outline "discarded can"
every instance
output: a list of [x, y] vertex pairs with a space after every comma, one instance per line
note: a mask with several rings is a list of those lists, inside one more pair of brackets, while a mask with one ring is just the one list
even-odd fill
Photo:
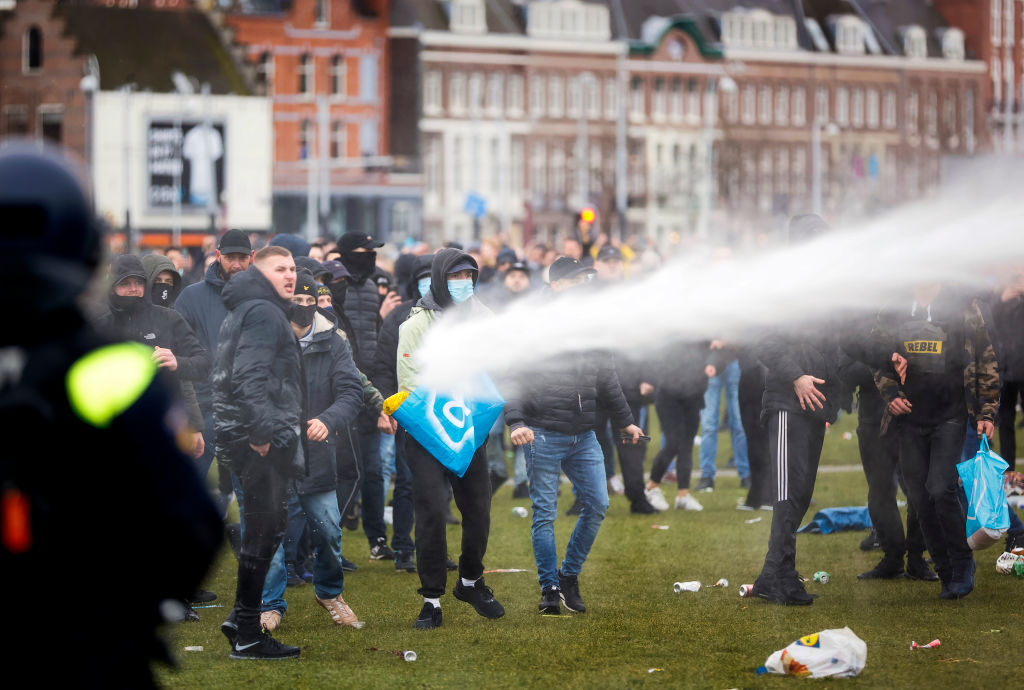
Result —
[[913, 641], [912, 642], [910, 648], [911, 650], [937, 648], [941, 644], [939, 639], [936, 639], [931, 642], [927, 644], [919, 644]]
[[723, 588], [729, 586], [729, 581], [724, 578], [720, 578], [712, 587], [718, 587]]
[[826, 571], [818, 571], [813, 574], [813, 581], [823, 584], [827, 584], [830, 579], [830, 574]]
[[696, 592], [700, 590], [702, 584], [698, 581], [688, 581], [686, 582], [678, 582], [674, 583], [673, 588], [674, 592], [679, 593], [685, 591]]
[[739, 593], [740, 597], [745, 598], [753, 596], [753, 584], [742, 584], [739, 589]]
[[662, 530], [666, 530], [670, 529], [670, 525], [666, 525], [652, 524], [652, 528], [655, 529]]
[[525, 507], [519, 506], [513, 507], [513, 512], [518, 516], [525, 519], [528, 515], [528, 511]]
[[183, 651], [190, 652], [200, 652], [204, 651], [204, 646], [186, 646]]
[[416, 652], [412, 650], [407, 650], [402, 652], [402, 658], [407, 662], [412, 662], [416, 661], [418, 657]]
[[759, 516], [760, 517], [757, 517], [745, 520], [745, 524], [753, 524], [761, 522], [763, 518]]
[[843, 433], [843, 439], [846, 440], [852, 440], [852, 433], [847, 431]]

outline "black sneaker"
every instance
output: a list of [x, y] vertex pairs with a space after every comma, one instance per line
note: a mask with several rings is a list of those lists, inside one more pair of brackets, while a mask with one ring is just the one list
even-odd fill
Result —
[[886, 579], [894, 579], [903, 576], [904, 570], [901, 557], [898, 561], [888, 559], [884, 557], [875, 567], [870, 570], [857, 575], [857, 580]]
[[357, 565], [346, 558], [342, 556], [341, 561], [342, 568], [344, 572], [354, 572], [358, 569]]
[[574, 502], [572, 506], [566, 511], [565, 515], [570, 516], [579, 515], [582, 509], [582, 505], [581, 501], [577, 498]]
[[714, 479], [710, 477], [702, 477], [699, 481], [698, 485], [696, 486], [695, 491], [712, 492], [714, 489]]
[[286, 567], [287, 575], [286, 586], [289, 587], [303, 586], [307, 583], [303, 578], [298, 575], [293, 564], [287, 564]]
[[183, 619], [182, 617], [181, 622], [198, 622], [200, 618], [197, 612], [193, 608], [190, 604], [183, 602], [184, 612]]
[[515, 499], [520, 499], [529, 498], [529, 486], [528, 482], [522, 482], [515, 485], [512, 497]]
[[538, 607], [541, 614], [548, 615], [559, 615], [561, 612], [561, 596], [558, 587], [550, 586], [542, 591], [542, 597]]
[[296, 658], [300, 655], [300, 648], [284, 644], [274, 639], [269, 633], [261, 632], [257, 640], [248, 643], [244, 643], [238, 639], [234, 642], [229, 658], [235, 660], [272, 660]]
[[631, 504], [630, 512], [634, 514], [653, 514], [659, 512], [645, 499]]
[[751, 478], [749, 476], [741, 478], [740, 483], [740, 489], [751, 489]]
[[780, 583], [770, 583], [762, 581], [759, 577], [754, 584], [753, 594], [758, 597], [777, 604], [788, 606], [801, 606], [813, 604], [814, 598], [807, 593], [802, 583], [796, 579], [784, 586]]
[[472, 605], [478, 614], [490, 619], [498, 619], [505, 615], [504, 607], [493, 597], [493, 591], [485, 585], [483, 576], [475, 582], [473, 587], [464, 586], [460, 578], [453, 591], [455, 598]]
[[342, 524], [344, 528], [353, 531], [358, 531], [360, 519], [360, 507], [358, 503], [353, 503], [348, 514], [343, 517]]
[[199, 604], [208, 603], [217, 600], [218, 596], [215, 592], [200, 589], [195, 591], [188, 601], [193, 604]]
[[446, 555], [446, 567], [447, 571], [456, 571], [459, 567], [457, 562], [450, 558], [452, 557]]
[[432, 604], [425, 601], [423, 606], [416, 621], [414, 622], [413, 629], [427, 630], [441, 627], [442, 623], [442, 612], [440, 607], [436, 607]]
[[876, 530], [872, 529], [868, 536], [860, 543], [859, 548], [863, 551], [880, 550], [882, 546]]
[[222, 623], [220, 627], [221, 632], [227, 639], [233, 649], [238, 633], [238, 627], [235, 618], [236, 614], [233, 608], [226, 619]]
[[376, 544], [370, 548], [370, 556], [371, 560], [394, 560], [395, 555], [386, 542], [386, 537], [379, 537]]
[[416, 566], [411, 552], [405, 552], [399, 551], [395, 553], [395, 570], [404, 571], [412, 573], [416, 573]]
[[938, 575], [932, 571], [921, 555], [915, 556], [908, 556], [906, 566], [905, 575], [908, 579], [934, 582], [940, 579]]
[[578, 575], [564, 575], [559, 569], [558, 574], [561, 601], [568, 610], [579, 613], [586, 612], [586, 607], [581, 597], [579, 590]]

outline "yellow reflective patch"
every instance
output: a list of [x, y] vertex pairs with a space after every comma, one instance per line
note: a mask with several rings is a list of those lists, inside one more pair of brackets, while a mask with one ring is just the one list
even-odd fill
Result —
[[797, 644], [802, 646], [809, 647], [819, 647], [819, 633], [814, 633], [800, 638], [797, 642]]
[[66, 387], [70, 404], [75, 413], [86, 423], [99, 428], [107, 428], [114, 419], [134, 404], [152, 381], [157, 371], [150, 349], [138, 343], [120, 343], [98, 349], [82, 357], [71, 366], [66, 377]]
[[942, 354], [943, 341], [927, 340], [904, 341], [905, 350], [909, 354]]

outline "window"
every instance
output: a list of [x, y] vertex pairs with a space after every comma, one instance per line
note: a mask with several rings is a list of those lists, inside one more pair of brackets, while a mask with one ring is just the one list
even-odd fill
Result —
[[756, 93], [754, 85], [748, 85], [743, 88], [742, 105], [742, 118], [743, 124], [750, 125], [755, 124], [756, 102]]
[[424, 81], [424, 113], [428, 115], [436, 115], [442, 112], [442, 80], [441, 73], [437, 70], [430, 70], [425, 74]]
[[1002, 102], [1002, 88], [1001, 61], [997, 58], [993, 58], [990, 63], [990, 67], [993, 85], [993, 101], [996, 105]]
[[24, 72], [33, 72], [42, 68], [43, 64], [43, 38], [41, 30], [37, 26], [32, 26], [26, 32], [24, 38]]
[[789, 169], [790, 159], [788, 147], [779, 147], [776, 152], [775, 194], [785, 195], [789, 193]]
[[965, 58], [964, 35], [960, 29], [954, 28], [948, 28], [943, 30], [941, 40], [943, 57], [952, 61], [963, 61]]
[[684, 98], [682, 88], [682, 81], [679, 77], [671, 79], [669, 103], [669, 112], [670, 116], [673, 121], [679, 121], [683, 118], [684, 102]]
[[426, 143], [426, 150], [424, 172], [425, 170], [425, 188], [429, 195], [435, 195], [440, 192], [442, 176], [441, 166], [440, 145], [438, 139], [434, 138], [430, 138]]
[[325, 26], [329, 24], [329, 0], [315, 0], [314, 11], [315, 16], [314, 19], [315, 23], [320, 26]]
[[618, 115], [618, 84], [616, 78], [606, 78], [604, 82], [604, 102], [605, 118], [611, 120], [617, 119]]
[[347, 128], [346, 124], [340, 121], [333, 121], [331, 128], [331, 132], [330, 155], [332, 159], [341, 159], [347, 157]]
[[453, 33], [472, 33], [479, 34], [486, 33], [486, 20], [482, 0], [452, 0], [450, 7], [450, 28]]
[[867, 91], [866, 111], [866, 121], [868, 129], [878, 129], [879, 123], [880, 95], [877, 89], [872, 88]]
[[365, 101], [377, 101], [377, 55], [365, 55], [359, 59], [359, 97]]
[[301, 122], [299, 136], [299, 155], [300, 159], [304, 160], [309, 158], [312, 152], [313, 140], [313, 125], [311, 121], [307, 119]]
[[841, 127], [845, 127], [849, 125], [849, 93], [847, 87], [838, 87], [836, 90], [836, 118], [837, 124]]
[[645, 115], [645, 104], [644, 85], [643, 80], [639, 77], [635, 77], [631, 80], [630, 95], [630, 114], [633, 119], [643, 119]]
[[793, 89], [792, 100], [792, 123], [796, 126], [804, 126], [806, 122], [806, 92], [804, 87], [797, 87]]
[[524, 81], [521, 75], [516, 74], [509, 77], [508, 108], [510, 115], [517, 117], [522, 115], [524, 107]]
[[830, 121], [829, 102], [829, 92], [828, 87], [818, 87], [816, 92], [815, 111], [815, 118], [818, 124], [824, 125]]
[[531, 115], [538, 118], [544, 116], [545, 106], [545, 84], [544, 77], [535, 74], [530, 81], [530, 88], [531, 92], [530, 99], [530, 107]]
[[906, 106], [906, 123], [908, 133], [913, 134], [917, 133], [919, 125], [919, 95], [916, 90], [912, 90], [907, 97]]
[[298, 80], [298, 93], [305, 95], [311, 94], [315, 85], [315, 66], [313, 57], [308, 54], [304, 54], [299, 57]]
[[378, 129], [376, 120], [371, 120], [360, 123], [359, 130], [359, 143], [361, 155], [365, 157], [374, 156], [378, 155]]
[[852, 15], [842, 15], [835, 19], [834, 24], [836, 51], [841, 54], [865, 54], [866, 28], [860, 19]]
[[957, 95], [954, 91], [949, 91], [944, 96], [942, 121], [944, 134], [951, 137], [956, 135], [957, 129], [956, 101]]
[[793, 151], [791, 168], [792, 172], [792, 193], [799, 198], [806, 194], [806, 151], [802, 146], [798, 146]]
[[460, 72], [454, 72], [449, 81], [449, 109], [452, 115], [460, 116], [465, 114], [466, 106], [466, 78], [464, 74]]
[[781, 126], [787, 126], [789, 123], [789, 89], [785, 86], [780, 86], [777, 91], [776, 96], [776, 104], [775, 117], [776, 125]]
[[502, 115], [504, 110], [504, 76], [499, 72], [495, 72], [488, 76], [487, 108], [490, 115], [497, 117]]
[[10, 105], [3, 108], [4, 129], [3, 133], [9, 136], [21, 136], [30, 134], [28, 107], [21, 105]]
[[270, 51], [261, 53], [257, 61], [256, 70], [256, 81], [258, 85], [262, 87], [266, 93], [270, 93], [273, 88], [274, 64], [273, 54]]
[[541, 141], [534, 144], [531, 156], [531, 175], [532, 187], [535, 197], [541, 197], [547, 192], [546, 173], [547, 164], [545, 144]]
[[38, 115], [40, 133], [43, 139], [58, 144], [62, 143], [63, 123], [63, 110], [62, 106], [41, 106]]
[[904, 53], [907, 58], [923, 59], [927, 57], [927, 40], [925, 31], [922, 27], [914, 25], [906, 28], [903, 32]]
[[658, 76], [654, 81], [654, 87], [652, 103], [652, 117], [657, 120], [664, 120], [666, 113], [666, 96], [664, 79]]
[[[1000, 45], [1002, 40], [1002, 21], [1001, 0], [991, 0], [991, 7], [990, 11], [991, 21], [991, 43], [994, 45]], [[1008, 3], [1012, 3], [1012, 0], [1006, 0]]]
[[452, 187], [448, 196], [452, 199], [458, 199], [465, 189], [464, 184], [463, 175], [466, 168], [464, 158], [464, 154], [462, 138], [455, 135], [452, 139], [452, 158], [451, 162], [452, 180]]
[[695, 123], [700, 121], [700, 95], [699, 84], [696, 79], [689, 79], [687, 83], [687, 104], [686, 109], [688, 118], [691, 122]]
[[760, 88], [760, 94], [758, 106], [759, 118], [760, 124], [767, 125], [771, 123], [773, 111], [772, 102], [772, 87], [769, 85], [765, 85]]
[[861, 129], [864, 125], [864, 90], [858, 87], [853, 89], [852, 96], [852, 110], [851, 119], [853, 127]]
[[1004, 0], [1004, 16], [1003, 20], [1004, 34], [1004, 42], [1008, 45], [1012, 45], [1014, 40], [1014, 4], [1012, 0]]
[[510, 157], [510, 189], [511, 195], [514, 199], [518, 199], [522, 197], [523, 193], [524, 156], [524, 142], [520, 139], [515, 139], [511, 142]]
[[582, 84], [586, 115], [590, 119], [598, 119], [600, 116], [600, 85], [594, 75], [587, 73], [582, 76]]
[[490, 191], [496, 197], [502, 194], [502, 171], [501, 169], [502, 157], [500, 153], [500, 141], [496, 138], [492, 138], [490, 144], [490, 184]]
[[927, 132], [929, 136], [935, 136], [938, 131], [938, 95], [934, 88], [929, 90], [926, 111], [926, 116]]
[[550, 117], [555, 118], [562, 118], [564, 111], [564, 94], [563, 79], [558, 76], [551, 76], [548, 81], [548, 112]]
[[896, 129], [897, 109], [897, 95], [895, 90], [887, 89], [885, 93], [883, 112], [883, 122], [885, 129]]
[[469, 76], [468, 87], [468, 104], [470, 115], [476, 118], [480, 116], [483, 103], [484, 78], [481, 72], [474, 72]]
[[345, 59], [343, 55], [334, 55], [331, 59], [331, 94], [338, 96], [343, 96], [347, 95], [347, 73]]
[[739, 117], [739, 89], [733, 89], [726, 92], [726, 104], [725, 109], [727, 122], [733, 124], [737, 122]]
[[575, 119], [580, 117], [582, 110], [582, 102], [580, 77], [570, 77], [568, 80], [568, 108], [567, 113], [570, 118]]
[[565, 166], [565, 151], [560, 147], [556, 146], [551, 153], [550, 176], [550, 190], [556, 197], [560, 197], [564, 196], [566, 187]]

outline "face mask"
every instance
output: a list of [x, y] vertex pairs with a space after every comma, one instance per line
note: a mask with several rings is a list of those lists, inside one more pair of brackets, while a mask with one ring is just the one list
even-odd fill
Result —
[[117, 311], [132, 313], [140, 311], [143, 306], [143, 298], [134, 296], [124, 296], [113, 294], [110, 297], [111, 306]]
[[332, 313], [334, 312], [333, 305], [329, 305], [322, 308], [324, 312]]
[[376, 252], [347, 252], [343, 254], [343, 263], [352, 275], [354, 280], [358, 283], [362, 282], [376, 269]]
[[292, 302], [289, 313], [289, 320], [293, 323], [300, 327], [307, 328], [312, 324], [316, 310], [316, 305], [302, 306]]
[[452, 299], [457, 305], [466, 302], [473, 294], [473, 280], [463, 280], [451, 280], [447, 281], [447, 285], [449, 293]]
[[428, 276], [420, 279], [417, 284], [419, 292], [421, 297], [425, 296], [429, 293], [431, 282], [431, 278], [432, 277]]
[[172, 286], [166, 284], [156, 283], [152, 287], [150, 296], [153, 304], [159, 306], [170, 308], [171, 304], [171, 298]]
[[332, 305], [339, 305], [339, 309], [343, 308], [343, 306], [348, 286], [348, 282], [342, 282], [340, 283], [332, 284], [329, 286], [332, 296]]

